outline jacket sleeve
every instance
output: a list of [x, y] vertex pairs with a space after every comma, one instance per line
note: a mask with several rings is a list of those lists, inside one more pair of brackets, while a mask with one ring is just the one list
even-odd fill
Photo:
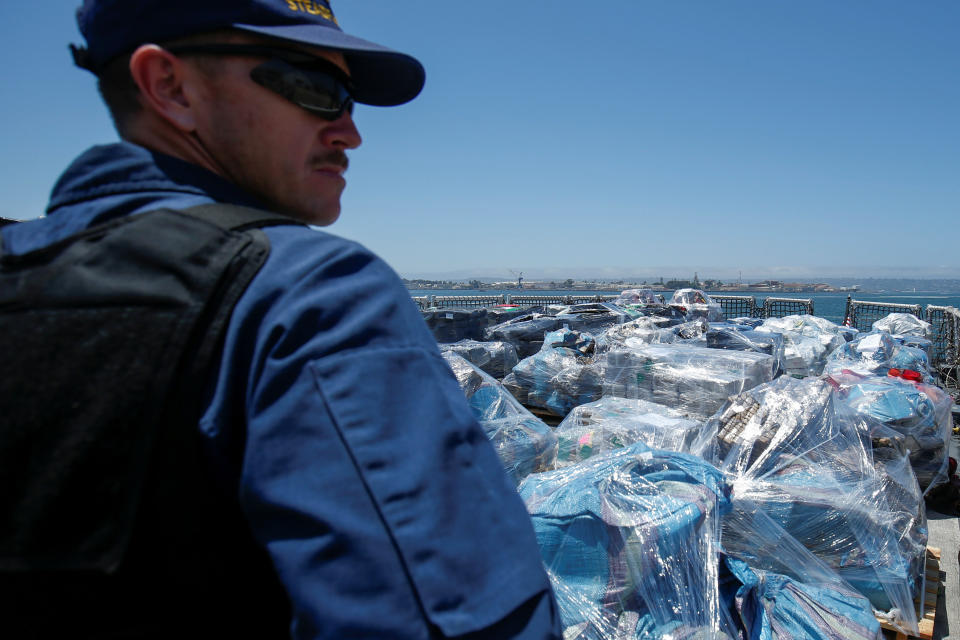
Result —
[[[559, 638], [559, 618], [526, 511], [483, 432], [470, 413], [460, 389], [400, 280], [383, 262], [358, 245], [314, 230], [281, 227], [269, 230], [272, 254], [241, 300], [231, 320], [217, 390], [200, 428], [224, 460], [231, 449], [237, 450], [239, 497], [255, 537], [266, 547], [292, 600], [294, 638]], [[245, 423], [245, 435], [239, 438], [235, 425]]]

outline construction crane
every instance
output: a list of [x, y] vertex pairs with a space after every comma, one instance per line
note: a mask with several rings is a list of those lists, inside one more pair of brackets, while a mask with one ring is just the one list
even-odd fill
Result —
[[510, 273], [517, 277], [517, 288], [522, 290], [523, 286], [522, 284], [523, 278], [523, 272], [517, 272], [509, 268]]

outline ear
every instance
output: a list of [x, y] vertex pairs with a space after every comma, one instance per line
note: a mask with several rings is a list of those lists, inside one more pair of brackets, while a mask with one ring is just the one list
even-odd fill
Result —
[[130, 59], [130, 72], [133, 80], [139, 89], [144, 108], [156, 114], [183, 132], [192, 132], [196, 127], [196, 117], [184, 86], [191, 76], [182, 61], [173, 54], [154, 44], [146, 44], [136, 49]]

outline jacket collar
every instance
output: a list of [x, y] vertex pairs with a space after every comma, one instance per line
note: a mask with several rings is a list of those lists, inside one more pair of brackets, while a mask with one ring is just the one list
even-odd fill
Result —
[[264, 204], [229, 181], [197, 165], [127, 142], [92, 147], [81, 155], [66, 169], [53, 188], [47, 210], [48, 215], [55, 214], [58, 209], [107, 196], [134, 196], [151, 192], [183, 193], [206, 197], [216, 201], [264, 209]]

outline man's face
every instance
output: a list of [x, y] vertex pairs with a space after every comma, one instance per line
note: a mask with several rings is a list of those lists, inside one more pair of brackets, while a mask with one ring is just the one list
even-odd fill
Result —
[[[345, 185], [343, 174], [347, 165], [346, 150], [359, 147], [361, 138], [350, 114], [345, 111], [337, 120], [329, 121], [307, 111], [253, 81], [249, 72], [265, 59], [229, 56], [215, 59], [215, 73], [202, 73], [196, 135], [218, 172], [271, 207], [311, 224], [328, 225], [336, 221], [340, 212], [340, 197]], [[341, 54], [308, 47], [296, 47], [329, 60], [347, 72], [347, 66]], [[252, 37], [234, 36], [228, 40], [235, 43], [260, 44], [264, 42]]]

